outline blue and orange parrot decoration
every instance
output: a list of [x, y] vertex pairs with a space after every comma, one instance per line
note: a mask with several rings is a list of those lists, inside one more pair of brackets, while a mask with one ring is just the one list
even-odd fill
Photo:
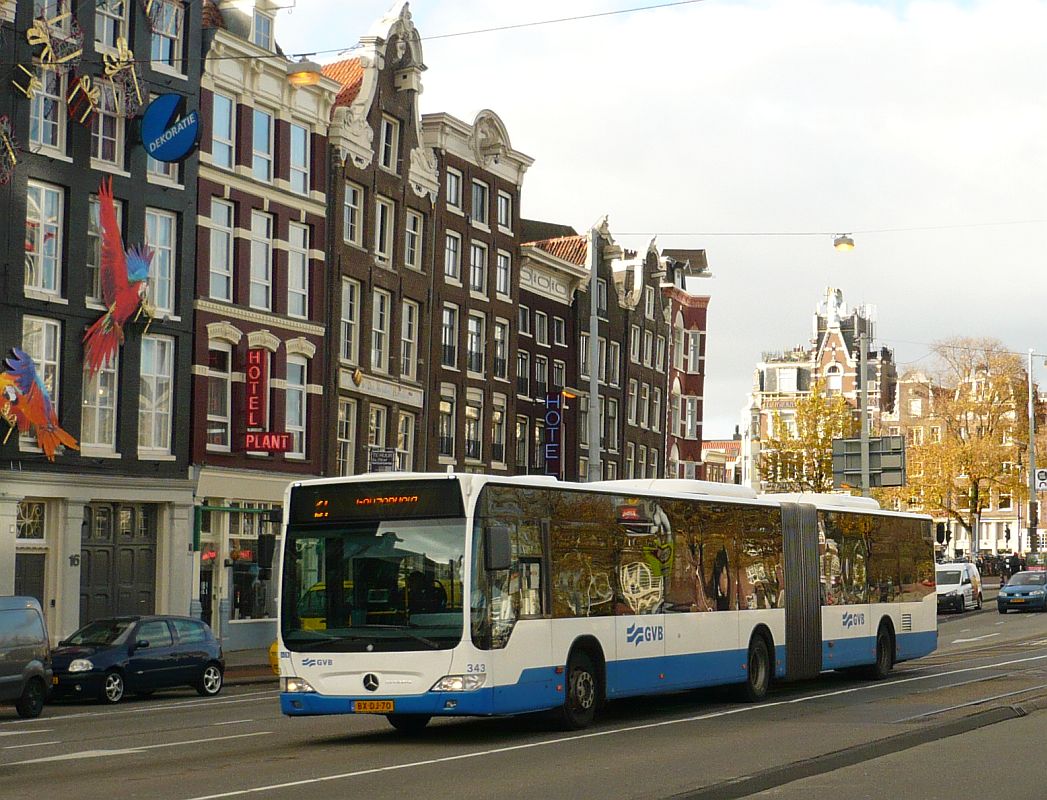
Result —
[[99, 191], [100, 221], [102, 237], [100, 273], [102, 294], [107, 310], [86, 332], [83, 338], [85, 353], [85, 368], [93, 375], [107, 365], [124, 341], [124, 327], [128, 320], [136, 321], [144, 312], [151, 322], [156, 310], [146, 300], [147, 283], [153, 251], [147, 246], [133, 246], [124, 251], [113, 200], [111, 180], [102, 182]]
[[62, 445], [79, 451], [77, 440], [59, 426], [54, 404], [32, 358], [19, 348], [13, 348], [13, 358], [7, 358], [8, 371], [0, 373], [0, 415], [11, 426], [4, 439], [5, 444], [12, 431], [16, 428], [24, 435], [32, 429], [38, 444], [49, 460], [53, 462], [58, 445]]

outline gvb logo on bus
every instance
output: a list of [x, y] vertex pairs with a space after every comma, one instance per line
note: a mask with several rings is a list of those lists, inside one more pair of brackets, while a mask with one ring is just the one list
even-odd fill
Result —
[[639, 646], [643, 643], [647, 642], [662, 641], [664, 637], [664, 627], [660, 625], [656, 626], [644, 626], [633, 624], [626, 629], [627, 639], [627, 643]]
[[865, 613], [855, 613], [847, 612], [843, 614], [842, 621], [843, 628], [849, 628], [861, 626], [865, 624]]

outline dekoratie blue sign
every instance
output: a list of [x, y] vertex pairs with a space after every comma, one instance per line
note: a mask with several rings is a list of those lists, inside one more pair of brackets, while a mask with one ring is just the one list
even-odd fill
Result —
[[184, 100], [180, 94], [165, 94], [157, 97], [146, 107], [141, 124], [141, 132], [143, 144], [147, 152], [153, 159], [164, 162], [177, 162], [185, 158], [196, 146], [200, 128], [198, 111], [193, 111], [175, 119]]

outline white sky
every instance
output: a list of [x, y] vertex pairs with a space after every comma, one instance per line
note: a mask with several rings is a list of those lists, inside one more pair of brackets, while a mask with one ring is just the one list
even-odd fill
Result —
[[[425, 41], [427, 36], [653, 4], [662, 0], [530, 0], [526, 3], [469, 0], [412, 0], [411, 13], [424, 42], [423, 113], [446, 111], [470, 122], [478, 110], [490, 107], [505, 121], [514, 147], [537, 159], [524, 180], [522, 215], [586, 228], [604, 213], [622, 244], [643, 248], [655, 233], [662, 247], [705, 247], [714, 278], [700, 284], [710, 301], [704, 438], [728, 437], [738, 422], [760, 353], [808, 342], [813, 311], [827, 284], [840, 287], [848, 304], [871, 303], [878, 308], [877, 344], [893, 347], [901, 371], [921, 363], [933, 341], [951, 336], [996, 336], [1015, 351], [1047, 353], [1047, 4], [1044, 0], [927, 1], [821, 0], [706, 0], [697, 4], [489, 34]], [[279, 16], [276, 34], [285, 52], [298, 53], [352, 46], [392, 4], [392, 0], [297, 0], [297, 7]], [[832, 232], [853, 232], [857, 247], [848, 255], [832, 250]], [[818, 236], [757, 236], [753, 233], [814, 231]], [[1041, 357], [1034, 362], [1038, 381], [1047, 384], [1047, 370]], [[907, 232], [860, 233], [882, 228], [922, 228]]]

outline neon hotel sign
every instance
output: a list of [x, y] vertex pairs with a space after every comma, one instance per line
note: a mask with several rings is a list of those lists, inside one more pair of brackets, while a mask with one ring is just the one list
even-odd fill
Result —
[[248, 351], [246, 374], [246, 419], [245, 450], [252, 452], [282, 453], [291, 450], [291, 437], [290, 433], [265, 431], [267, 416], [267, 403], [269, 391], [269, 383], [267, 350], [260, 348], [253, 348]]

